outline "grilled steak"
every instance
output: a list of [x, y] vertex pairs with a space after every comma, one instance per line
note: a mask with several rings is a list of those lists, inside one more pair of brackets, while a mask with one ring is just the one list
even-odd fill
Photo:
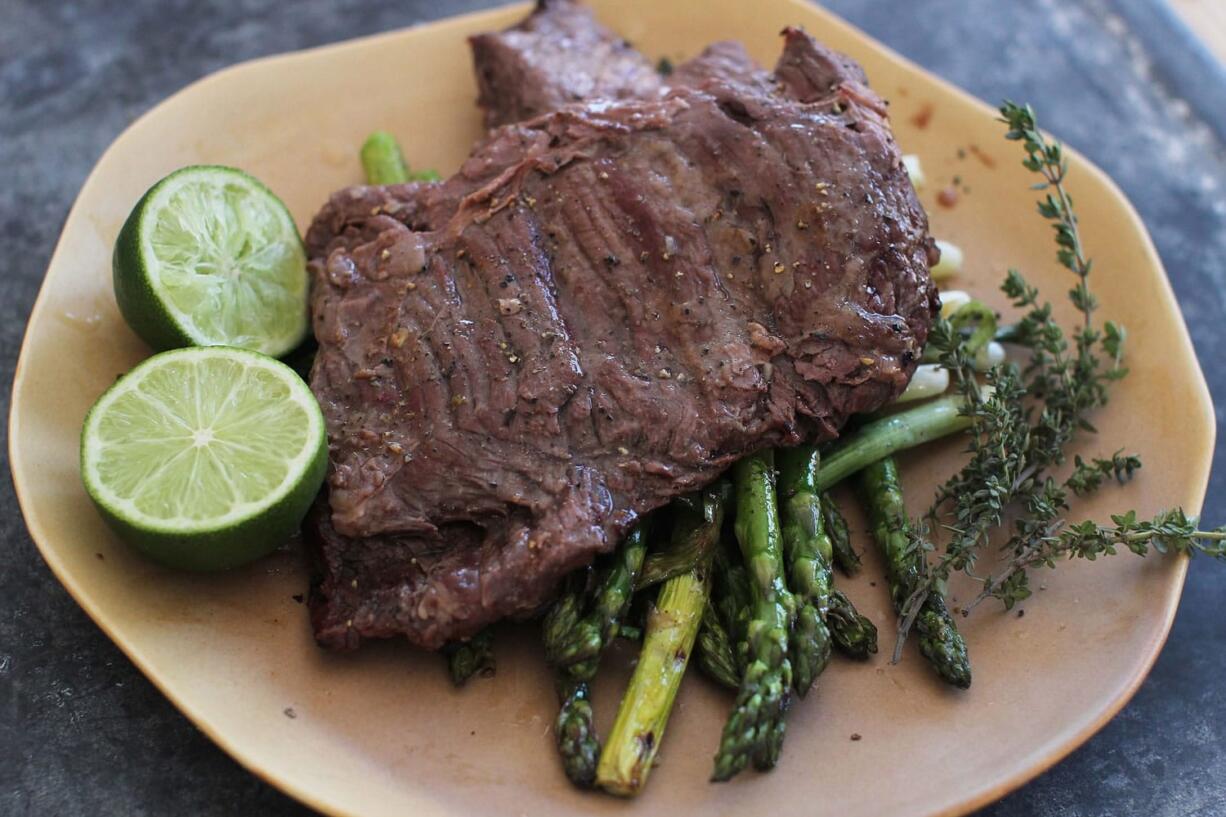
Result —
[[478, 104], [484, 109], [487, 128], [524, 120], [575, 102], [592, 99], [658, 98], [662, 90], [660, 78], [648, 60], [621, 38], [598, 23], [590, 10], [570, 0], [539, 0], [535, 12], [518, 25], [505, 31], [480, 34], [470, 39], [479, 90]]
[[774, 75], [758, 69], [736, 46], [719, 44], [679, 71], [665, 98], [572, 106], [492, 133], [456, 176], [440, 184], [345, 190], [333, 197], [308, 234], [314, 280], [312, 311], [319, 351], [311, 380], [328, 422], [332, 465], [329, 500], [315, 508], [311, 538], [321, 577], [312, 595], [312, 619], [321, 644], [350, 649], [366, 638], [400, 635], [429, 648], [472, 634], [495, 619], [529, 613], [548, 599], [560, 577], [612, 547], [640, 515], [710, 481], [739, 456], [765, 446], [833, 437], [849, 415], [878, 408], [905, 388], [932, 320], [936, 296], [926, 271], [935, 251], [879, 101], [856, 65], [791, 29]]

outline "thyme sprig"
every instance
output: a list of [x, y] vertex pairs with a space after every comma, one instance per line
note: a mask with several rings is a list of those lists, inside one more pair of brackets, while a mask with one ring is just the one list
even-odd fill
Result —
[[1110, 516], [1114, 525], [1104, 526], [1091, 521], [1055, 526], [1049, 535], [1032, 537], [1024, 546], [1016, 548], [1014, 557], [999, 575], [984, 583], [984, 588], [969, 608], [990, 597], [1000, 598], [1007, 609], [1030, 595], [1027, 570], [1041, 567], [1052, 568], [1061, 560], [1080, 558], [1094, 561], [1100, 556], [1117, 554], [1119, 547], [1144, 557], [1151, 549], [1160, 554], [1177, 553], [1191, 555], [1198, 553], [1218, 559], [1226, 559], [1226, 528], [1204, 531], [1197, 530], [1198, 520], [1177, 508], [1159, 513], [1152, 520], [1139, 520], [1135, 511]]
[[[1142, 465], [1138, 456], [1118, 451], [1109, 458], [1075, 459], [1071, 475], [1060, 481], [1049, 472], [1065, 464], [1067, 447], [1079, 432], [1096, 433], [1088, 415], [1108, 402], [1110, 386], [1128, 373], [1123, 364], [1126, 333], [1122, 325], [1094, 320], [1099, 304], [1088, 283], [1094, 265], [1084, 249], [1072, 198], [1064, 184], [1070, 167], [1060, 143], [1049, 140], [1038, 128], [1032, 108], [1007, 102], [999, 109], [1008, 140], [1020, 142], [1025, 155], [1022, 165], [1039, 177], [1032, 189], [1042, 193], [1036, 210], [1053, 228], [1058, 263], [1076, 276], [1067, 297], [1080, 317], [1068, 333], [1055, 321], [1053, 308], [1018, 270], [1009, 270], [1001, 289], [1021, 315], [1013, 339], [1031, 351], [1023, 366], [1009, 361], [994, 367], [985, 376], [990, 389], [981, 389], [975, 377], [973, 349], [968, 349], [967, 322], [980, 320], [974, 313], [937, 321], [928, 342], [966, 400], [966, 414], [972, 418], [967, 464], [938, 489], [932, 508], [910, 533], [911, 547], [924, 553], [925, 577], [903, 607], [895, 660], [928, 594], [942, 593], [952, 573], [963, 572], [982, 582], [982, 591], [968, 610], [986, 598], [998, 598], [1007, 609], [1030, 595], [1029, 571], [1074, 558], [1094, 559], [1125, 549], [1143, 556], [1150, 551], [1204, 554], [1226, 560], [1226, 527], [1204, 532], [1180, 509], [1164, 511], [1150, 520], [1139, 520], [1133, 511], [1112, 517], [1113, 526], [1066, 522], [1071, 495], [1086, 496], [1110, 481], [1125, 483]], [[1003, 547], [1010, 560], [996, 575], [977, 576], [976, 560], [990, 544], [990, 536], [1012, 518], [1010, 535]], [[946, 540], [942, 548], [932, 536], [937, 532]]]

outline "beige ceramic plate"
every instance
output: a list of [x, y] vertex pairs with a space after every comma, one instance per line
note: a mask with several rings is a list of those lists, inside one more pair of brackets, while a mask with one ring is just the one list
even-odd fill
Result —
[[[148, 353], [121, 321], [111, 295], [109, 249], [130, 206], [153, 181], [185, 163], [226, 163], [254, 172], [280, 194], [303, 226], [330, 191], [359, 180], [357, 146], [376, 127], [398, 132], [415, 165], [455, 168], [480, 130], [465, 35], [506, 25], [525, 13], [520, 6], [240, 66], [198, 82], [154, 109], [121, 136], [98, 163], [70, 214], [29, 325], [14, 388], [11, 435], [13, 473], [29, 529], [54, 572], [91, 616], [186, 715], [250, 770], [324, 812], [352, 815], [422, 815], [627, 813], [626, 803], [571, 790], [560, 774], [552, 748], [553, 691], [529, 632], [510, 632], [499, 639], [498, 676], [455, 692], [438, 659], [390, 642], [341, 657], [315, 649], [300, 602], [305, 579], [296, 554], [288, 551], [228, 576], [193, 576], [163, 571], [127, 551], [105, 528], [80, 488], [77, 432], [87, 408], [112, 380]], [[998, 796], [1055, 762], [1108, 720], [1134, 691], [1162, 645], [1178, 600], [1186, 565], [1181, 561], [1122, 556], [1106, 563], [1064, 566], [1019, 618], [984, 608], [965, 625], [976, 671], [974, 688], [964, 695], [939, 687], [912, 651], [898, 667], [879, 657], [865, 667], [838, 660], [791, 719], [784, 760], [772, 775], [748, 774], [722, 787], [705, 783], [729, 698], [696, 676], [687, 678], [648, 791], [635, 806], [641, 814], [906, 815], [958, 814]], [[903, 147], [925, 159], [934, 232], [964, 246], [970, 267], [962, 284], [992, 301], [1007, 263], [1019, 265], [1059, 301], [1070, 282], [1053, 264], [1047, 227], [1033, 216], [1029, 183], [988, 109], [933, 78], [817, 8], [792, 0], [665, 3], [651, 0], [597, 2], [601, 17], [653, 56], [686, 57], [717, 38], [740, 38], [763, 62], [773, 62], [784, 24], [799, 24], [863, 62], [876, 89], [892, 100], [895, 128]], [[1145, 514], [1173, 504], [1200, 509], [1216, 431], [1209, 397], [1159, 259], [1133, 209], [1101, 173], [1076, 158], [1071, 172], [1105, 313], [1130, 329], [1132, 373], [1101, 420], [1101, 453], [1126, 442], [1146, 457], [1141, 478], [1080, 509], [1091, 516], [1134, 505]], [[937, 447], [907, 460], [905, 478], [916, 510], [956, 462], [956, 446]], [[870, 559], [863, 579], [848, 586], [857, 603], [888, 633], [891, 619], [878, 563]], [[934, 205], [931, 194], [957, 174], [970, 190], [952, 210]], [[614, 668], [595, 691], [606, 725], [623, 676]]]

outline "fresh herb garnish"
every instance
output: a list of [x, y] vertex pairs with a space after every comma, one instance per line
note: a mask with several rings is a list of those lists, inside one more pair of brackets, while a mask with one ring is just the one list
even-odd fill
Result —
[[[974, 354], [964, 328], [971, 314], [936, 323], [929, 341], [940, 363], [948, 369], [964, 398], [971, 421], [968, 463], [939, 489], [933, 505], [921, 524], [912, 526], [911, 547], [922, 553], [926, 576], [903, 606], [895, 660], [928, 595], [942, 592], [952, 573], [962, 571], [982, 582], [982, 591], [967, 611], [986, 598], [998, 598], [1007, 609], [1030, 595], [1029, 571], [1072, 558], [1094, 559], [1125, 548], [1135, 553], [1199, 552], [1226, 559], [1226, 527], [1201, 532], [1196, 519], [1178, 509], [1162, 512], [1150, 520], [1139, 520], [1134, 511], [1112, 517], [1113, 526], [1067, 522], [1070, 495], [1085, 496], [1111, 480], [1124, 483], [1142, 466], [1139, 457], [1121, 452], [1088, 462], [1076, 457], [1072, 475], [1061, 481], [1049, 473], [1066, 462], [1066, 448], [1079, 432], [1096, 433], [1088, 415], [1107, 403], [1111, 384], [1128, 374], [1123, 362], [1125, 330], [1115, 323], [1094, 321], [1098, 303], [1088, 284], [1093, 263], [1085, 254], [1072, 199], [1064, 185], [1069, 164], [1061, 146], [1039, 131], [1032, 108], [1006, 102], [1000, 109], [1008, 140], [1021, 142], [1025, 155], [1023, 166], [1040, 177], [1033, 189], [1044, 193], [1037, 206], [1039, 214], [1053, 224], [1058, 262], [1076, 276], [1068, 296], [1080, 319], [1068, 333], [1055, 321], [1051, 304], [1016, 270], [1010, 270], [1001, 289], [1023, 313], [1011, 339], [1031, 350], [1025, 365], [1008, 362], [993, 367], [985, 376], [990, 389], [982, 390], [975, 379]], [[1011, 557], [1001, 572], [983, 577], [974, 573], [978, 557], [990, 544], [990, 536], [1011, 518], [1015, 520], [1003, 550]], [[934, 533], [947, 539], [941, 549], [932, 537]]]

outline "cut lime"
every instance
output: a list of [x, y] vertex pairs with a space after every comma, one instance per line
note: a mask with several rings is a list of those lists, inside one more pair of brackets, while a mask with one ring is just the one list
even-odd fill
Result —
[[240, 170], [218, 166], [190, 166], [174, 172], [153, 186], [139, 201], [118, 235], [113, 258], [113, 279], [117, 302], [126, 321], [140, 337], [156, 349], [219, 345], [247, 348], [280, 358], [302, 342], [308, 327], [307, 308], [308, 285], [304, 250], [292, 217], [282, 202], [260, 182]]
[[87, 415], [82, 432], [81, 469], [86, 490], [106, 520], [125, 540], [163, 564], [198, 570], [222, 569], [247, 562], [271, 551], [297, 528], [319, 489], [326, 470], [327, 447], [323, 417], [313, 394], [297, 374], [280, 362], [249, 351], [223, 347], [170, 350], [144, 361], [104, 393]]

